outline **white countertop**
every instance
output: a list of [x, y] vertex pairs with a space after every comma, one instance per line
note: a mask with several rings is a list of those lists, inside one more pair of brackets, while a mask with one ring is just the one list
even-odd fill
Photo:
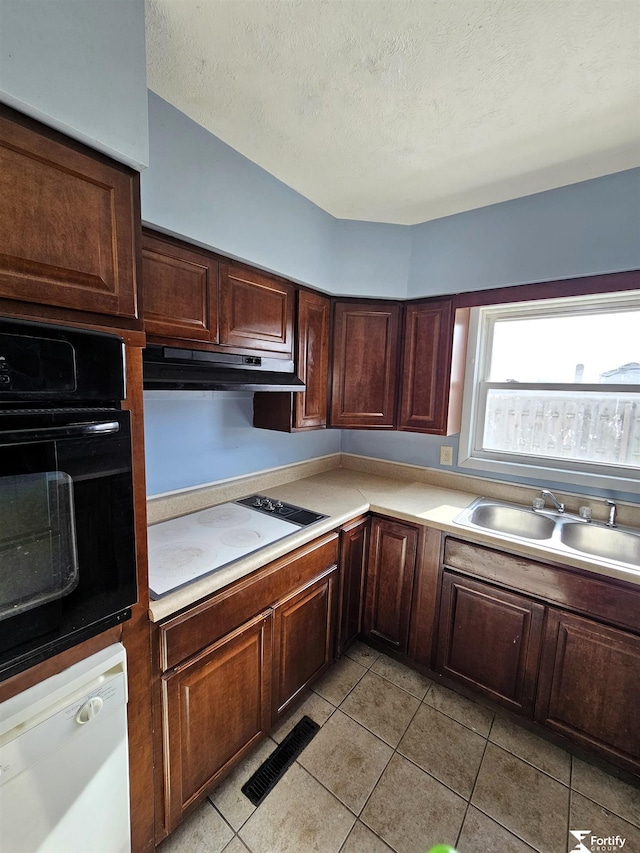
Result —
[[[516, 542], [489, 531], [474, 531], [455, 524], [452, 520], [479, 495], [422, 482], [397, 479], [350, 468], [334, 468], [325, 472], [269, 488], [255, 488], [262, 494], [324, 514], [328, 517], [258, 551], [151, 603], [149, 614], [151, 620], [157, 622], [208, 596], [293, 550], [369, 511], [376, 512], [413, 523], [421, 524], [457, 535], [461, 538], [528, 556], [586, 570], [620, 580], [640, 584], [640, 571], [607, 565], [585, 556], [561, 554], [534, 542]], [[245, 482], [247, 495], [252, 492], [250, 480]]]

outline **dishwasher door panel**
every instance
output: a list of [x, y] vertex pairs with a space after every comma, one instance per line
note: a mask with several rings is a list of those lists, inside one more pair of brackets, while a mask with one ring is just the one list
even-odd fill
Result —
[[[69, 693], [63, 697], [64, 672], [55, 678], [54, 705], [46, 710], [41, 705], [47, 682], [37, 685], [39, 695], [32, 704], [22, 703], [22, 719], [4, 733], [0, 740], [0, 849], [28, 853], [108, 853], [130, 853], [130, 835], [126, 698], [126, 679], [123, 648], [117, 644], [112, 655], [105, 655], [106, 650], [69, 669]], [[104, 672], [96, 674], [95, 659], [105, 664]], [[81, 676], [84, 666], [89, 679], [83, 685]]]

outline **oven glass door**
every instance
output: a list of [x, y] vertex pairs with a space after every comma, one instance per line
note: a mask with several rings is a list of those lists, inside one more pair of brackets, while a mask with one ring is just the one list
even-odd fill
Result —
[[122, 613], [136, 601], [136, 570], [129, 412], [117, 410], [42, 410], [33, 413], [3, 412], [0, 416], [0, 641], [0, 677], [5, 677], [83, 640], [127, 617]]
[[59, 470], [0, 477], [0, 564], [11, 568], [0, 574], [0, 620], [6, 619], [70, 593], [78, 584], [78, 565], [73, 504], [73, 481], [69, 475]]

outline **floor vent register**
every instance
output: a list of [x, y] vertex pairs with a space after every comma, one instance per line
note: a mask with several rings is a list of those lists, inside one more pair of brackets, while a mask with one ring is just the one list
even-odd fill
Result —
[[254, 806], [258, 806], [277, 783], [286, 771], [316, 734], [321, 726], [305, 715], [281, 743], [242, 787], [241, 790]]

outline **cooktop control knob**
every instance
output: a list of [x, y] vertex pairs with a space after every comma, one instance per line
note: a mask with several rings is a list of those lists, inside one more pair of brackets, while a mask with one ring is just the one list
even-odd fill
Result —
[[265, 501], [263, 505], [266, 510], [272, 513], [275, 509], [273, 504], [271, 500], [267, 499], [265, 499]]
[[283, 506], [282, 502], [278, 500], [274, 505], [274, 508], [279, 511], [280, 510], [284, 507]]
[[253, 506], [258, 508], [262, 506], [262, 501], [260, 497], [256, 497], [253, 503]]

